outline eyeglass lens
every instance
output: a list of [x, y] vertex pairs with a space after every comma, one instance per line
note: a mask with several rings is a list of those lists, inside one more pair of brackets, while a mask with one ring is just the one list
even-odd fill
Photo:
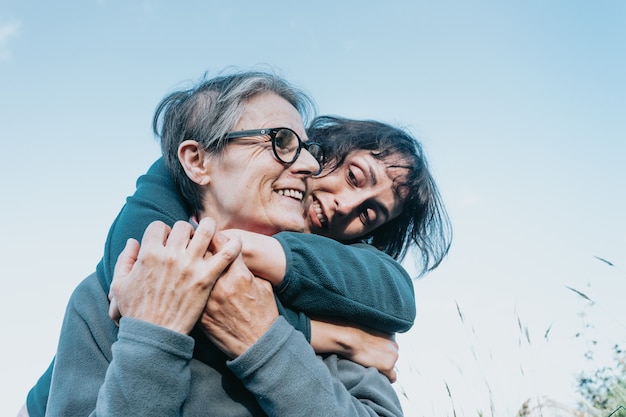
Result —
[[277, 153], [278, 153], [279, 159], [286, 163], [290, 163], [294, 161], [298, 152], [299, 146], [299, 140], [295, 133], [288, 129], [279, 129], [276, 133], [274, 139], [274, 146]]
[[301, 146], [307, 150], [321, 165], [324, 161], [323, 152], [321, 147], [318, 143], [309, 142], [305, 143], [301, 141], [295, 133], [289, 129], [284, 128], [277, 131], [274, 138], [274, 145], [278, 158], [285, 163], [293, 163], [299, 154], [299, 149]]

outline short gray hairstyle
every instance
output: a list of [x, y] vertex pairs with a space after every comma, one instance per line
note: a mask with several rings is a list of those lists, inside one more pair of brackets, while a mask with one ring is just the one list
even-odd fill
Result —
[[205, 73], [203, 78], [189, 89], [176, 91], [166, 96], [158, 105], [153, 120], [153, 132], [160, 138], [162, 151], [166, 165], [180, 187], [182, 193], [194, 210], [202, 210], [202, 197], [201, 188], [187, 176], [178, 158], [178, 146], [186, 140], [196, 140], [209, 154], [221, 154], [229, 141], [224, 137], [228, 132], [232, 131], [244, 111], [247, 101], [258, 94], [273, 93], [281, 97], [294, 106], [302, 117], [305, 125], [315, 112], [315, 104], [311, 97], [276, 74], [262, 71], [243, 71], [223, 74], [209, 79]]

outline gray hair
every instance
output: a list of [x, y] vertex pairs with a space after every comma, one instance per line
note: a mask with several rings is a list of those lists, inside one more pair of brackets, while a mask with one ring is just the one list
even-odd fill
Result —
[[209, 79], [206, 75], [190, 89], [176, 91], [166, 96], [158, 105], [153, 120], [153, 132], [160, 138], [162, 151], [166, 165], [179, 185], [182, 193], [194, 210], [202, 209], [202, 197], [201, 188], [187, 176], [178, 158], [178, 146], [186, 140], [196, 140], [209, 154], [222, 154], [228, 141], [224, 136], [233, 129], [243, 113], [247, 101], [258, 94], [273, 93], [281, 97], [295, 107], [302, 117], [305, 125], [315, 112], [315, 102], [303, 91], [295, 87], [281, 77], [272, 73], [260, 71], [245, 71], [220, 75]]

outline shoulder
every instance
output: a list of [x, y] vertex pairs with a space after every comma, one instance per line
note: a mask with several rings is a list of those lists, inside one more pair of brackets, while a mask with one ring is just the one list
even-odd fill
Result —
[[93, 331], [97, 328], [105, 327], [102, 331], [110, 332], [115, 326], [114, 322], [110, 319], [108, 314], [109, 306], [108, 294], [102, 286], [95, 272], [86, 278], [76, 287], [71, 296], [68, 305], [66, 313], [66, 326], [68, 321], [75, 321], [71, 318], [78, 316], [82, 322]]
[[99, 302], [106, 301], [107, 307], [108, 309], [108, 294], [106, 293], [99, 280], [96, 273], [94, 272], [83, 280], [78, 285], [74, 290], [70, 298], [70, 303], [75, 304], [84, 304], [89, 301], [92, 302]]

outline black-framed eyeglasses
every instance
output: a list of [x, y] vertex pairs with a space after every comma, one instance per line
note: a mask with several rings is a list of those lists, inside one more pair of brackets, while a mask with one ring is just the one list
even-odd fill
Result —
[[269, 136], [271, 140], [273, 152], [276, 158], [283, 163], [289, 165], [294, 163], [298, 158], [302, 147], [306, 150], [316, 159], [320, 166], [320, 170], [316, 174], [320, 172], [323, 167], [324, 161], [324, 154], [321, 144], [314, 142], [304, 142], [293, 129], [283, 127], [273, 128], [236, 131], [225, 134], [225, 138], [230, 139], [243, 138], [257, 136]]

